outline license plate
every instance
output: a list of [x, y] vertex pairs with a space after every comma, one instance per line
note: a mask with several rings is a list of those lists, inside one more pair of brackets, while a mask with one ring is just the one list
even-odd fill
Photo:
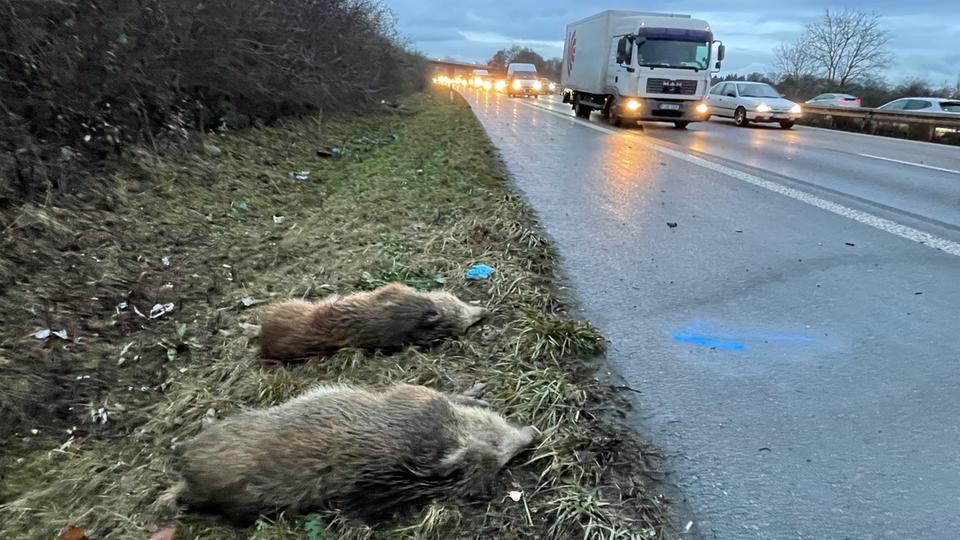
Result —
[[658, 109], [665, 110], [679, 110], [680, 108], [681, 107], [677, 104], [660, 104]]

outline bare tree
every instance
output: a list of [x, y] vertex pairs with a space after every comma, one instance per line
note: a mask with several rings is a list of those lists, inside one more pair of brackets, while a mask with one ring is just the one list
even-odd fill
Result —
[[814, 70], [814, 63], [807, 46], [806, 41], [802, 38], [793, 43], [781, 43], [775, 51], [776, 58], [775, 63], [779, 77], [784, 78], [789, 77], [795, 79], [811, 74]]
[[889, 51], [889, 35], [880, 27], [880, 18], [878, 14], [854, 9], [845, 9], [833, 12], [828, 9], [821, 20], [808, 24], [804, 34], [796, 44], [792, 45], [794, 52], [802, 52], [809, 56], [815, 68], [824, 78], [841, 85], [873, 74], [887, 65], [893, 59]]

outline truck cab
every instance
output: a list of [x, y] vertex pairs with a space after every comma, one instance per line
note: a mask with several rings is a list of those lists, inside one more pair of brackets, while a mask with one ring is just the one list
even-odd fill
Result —
[[709, 108], [704, 101], [711, 82], [711, 72], [719, 66], [724, 54], [724, 46], [716, 43], [709, 25], [705, 22], [688, 16], [607, 11], [568, 27], [563, 101], [572, 105], [579, 117], [587, 117], [595, 109], [616, 126], [622, 122], [651, 121], [669, 121], [684, 129], [690, 122], [708, 120]]
[[543, 86], [538, 75], [534, 64], [524, 63], [510, 63], [507, 70], [506, 91], [507, 95], [511, 97], [518, 96], [532, 96], [536, 98], [540, 95]]

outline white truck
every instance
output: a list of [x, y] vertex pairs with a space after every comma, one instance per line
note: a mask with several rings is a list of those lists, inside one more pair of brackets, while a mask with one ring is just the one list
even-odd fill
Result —
[[[709, 120], [710, 113], [704, 99], [710, 86], [713, 68], [718, 69], [724, 57], [725, 45], [715, 40], [708, 22], [686, 15], [609, 10], [567, 25], [562, 71], [563, 103], [570, 103], [578, 117], [588, 118], [592, 111], [599, 111], [614, 126], [624, 122], [651, 121], [671, 122], [683, 130], [690, 122]], [[716, 63], [712, 65], [714, 48], [716, 48]]]
[[511, 97], [519, 95], [538, 97], [542, 89], [542, 83], [539, 79], [535, 65], [530, 63], [510, 63], [507, 69], [506, 94]]

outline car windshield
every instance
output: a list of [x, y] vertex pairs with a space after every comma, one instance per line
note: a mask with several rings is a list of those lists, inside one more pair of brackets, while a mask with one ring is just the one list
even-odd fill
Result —
[[738, 84], [737, 86], [740, 97], [771, 98], [777, 98], [781, 95], [773, 88], [766, 84]]
[[940, 106], [943, 111], [953, 113], [960, 113], [960, 101], [950, 101], [948, 102], [941, 102]]
[[709, 43], [652, 39], [637, 42], [638, 52], [638, 65], [645, 67], [663, 67], [689, 69], [707, 69], [709, 58]]

